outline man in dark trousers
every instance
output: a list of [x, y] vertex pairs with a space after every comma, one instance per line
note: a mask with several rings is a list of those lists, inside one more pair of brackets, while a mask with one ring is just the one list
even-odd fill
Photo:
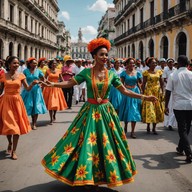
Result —
[[178, 125], [178, 131], [180, 138], [178, 146], [176, 149], [177, 153], [182, 154], [184, 150], [186, 157], [186, 162], [191, 164], [192, 160], [192, 152], [189, 141], [188, 137], [190, 130], [192, 118], [192, 72], [187, 69], [189, 62], [187, 57], [183, 55], [182, 55], [178, 57], [178, 70], [171, 74], [168, 80], [166, 88], [165, 103], [165, 114], [168, 114], [169, 108], [168, 110], [168, 105], [171, 93], [172, 93], [173, 99], [173, 108], [174, 112]]

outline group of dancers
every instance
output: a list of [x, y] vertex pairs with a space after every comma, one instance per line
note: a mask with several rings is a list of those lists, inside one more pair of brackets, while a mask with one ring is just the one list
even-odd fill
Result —
[[[44, 64], [47, 59], [40, 59], [39, 65], [37, 59], [32, 57], [27, 60], [27, 67], [22, 73], [18, 73], [19, 61], [17, 57], [11, 56], [6, 61], [7, 73], [1, 73], [0, 78], [2, 94], [0, 98], [0, 135], [7, 135], [8, 143], [7, 153], [11, 154], [12, 159], [17, 160], [16, 150], [18, 141], [20, 135], [28, 133], [31, 129], [36, 129], [36, 125], [39, 114], [44, 114], [49, 110], [51, 125], [56, 119], [56, 111], [71, 108], [66, 101], [62, 89], [66, 91], [85, 82], [87, 95], [86, 101], [70, 126], [67, 131], [51, 151], [43, 158], [42, 163], [48, 173], [55, 178], [71, 186], [77, 186], [86, 185], [95, 187], [101, 184], [106, 184], [111, 187], [122, 185], [133, 181], [133, 176], [137, 173], [135, 163], [131, 155], [127, 141], [126, 135], [128, 122], [131, 122], [131, 137], [136, 139], [135, 130], [136, 122], [142, 121], [147, 124], [147, 132], [150, 133], [150, 123], [153, 123], [152, 132], [157, 135], [156, 124], [163, 121], [163, 107], [161, 98], [164, 93], [163, 74], [163, 70], [156, 70], [157, 64], [157, 60], [152, 57], [147, 58], [146, 63], [149, 69], [142, 72], [138, 70], [137, 61], [133, 58], [126, 59], [122, 68], [121, 63], [118, 59], [114, 61], [114, 67], [109, 70], [106, 66], [108, 59], [108, 52], [110, 49], [110, 42], [102, 37], [91, 41], [88, 45], [88, 49], [94, 60], [93, 67], [84, 67], [83, 70], [76, 69], [77, 73], [74, 75], [70, 65], [65, 65], [70, 71], [61, 72], [65, 69], [58, 69], [56, 59], [49, 61], [48, 67]], [[65, 79], [62, 77], [62, 73], [68, 74], [69, 78]], [[120, 121], [125, 121], [124, 131], [121, 126]], [[32, 116], [32, 124], [29, 123], [28, 116]], [[20, 96], [20, 89], [23, 84], [24, 88]], [[72, 59], [68, 58], [69, 63], [73, 63]]]

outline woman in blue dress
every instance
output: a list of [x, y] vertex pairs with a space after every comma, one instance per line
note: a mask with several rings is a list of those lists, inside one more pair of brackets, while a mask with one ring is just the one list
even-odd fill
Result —
[[[113, 86], [111, 86], [109, 98], [109, 100], [112, 104], [116, 111], [118, 112], [120, 104], [122, 99], [122, 95], [120, 91]], [[120, 66], [121, 64], [119, 60], [116, 60], [114, 64], [114, 68], [111, 69], [111, 71], [113, 71], [119, 78], [120, 76], [120, 74], [125, 70], [121, 67]]]
[[[122, 99], [121, 105], [119, 112], [119, 117], [121, 121], [124, 121], [125, 125], [124, 129], [126, 134], [127, 130], [128, 122], [131, 122], [131, 136], [132, 138], [136, 138], [135, 131], [136, 122], [140, 122], [141, 120], [141, 100], [135, 98], [127, 97], [126, 98], [123, 94]], [[126, 71], [123, 71], [120, 76], [122, 82], [127, 89], [139, 94], [140, 94], [140, 89], [138, 85], [138, 83], [142, 84], [142, 74], [139, 72], [135, 70], [135, 59], [133, 58], [129, 58], [125, 61]]]
[[[33, 130], [37, 129], [36, 127], [36, 123], [38, 118], [38, 114], [45, 114], [47, 111], [47, 109], [43, 98], [42, 91], [41, 87], [37, 84], [29, 91], [25, 90], [23, 90], [21, 95], [23, 99], [26, 109], [28, 115], [32, 117], [32, 125], [31, 125]], [[37, 68], [37, 59], [32, 57], [28, 59], [27, 64], [27, 69], [23, 70], [25, 71], [23, 72], [26, 77], [27, 83], [30, 84], [35, 80], [39, 80], [39, 79], [44, 81], [44, 75], [42, 71], [38, 69]]]

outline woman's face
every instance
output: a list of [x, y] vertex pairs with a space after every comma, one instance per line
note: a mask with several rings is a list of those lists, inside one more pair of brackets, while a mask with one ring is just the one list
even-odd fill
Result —
[[126, 69], [131, 70], [135, 69], [135, 63], [133, 59], [132, 58], [129, 62], [128, 64], [127, 62]]
[[119, 60], [117, 61], [115, 61], [114, 66], [115, 68], [119, 68], [121, 64]]
[[19, 60], [15, 58], [16, 59], [13, 59], [11, 63], [9, 65], [10, 70], [12, 71], [16, 71], [18, 69], [19, 65]]
[[57, 65], [57, 62], [55, 61], [54, 60], [51, 66], [52, 69], [55, 69]]
[[94, 58], [96, 62], [96, 64], [103, 65], [107, 63], [108, 57], [108, 52], [106, 48], [101, 48], [101, 50], [100, 48]]
[[36, 68], [37, 64], [37, 62], [38, 61], [34, 60], [30, 63], [30, 67], [33, 69]]
[[149, 67], [151, 70], [155, 70], [156, 65], [157, 67], [157, 62], [154, 58], [149, 65]]

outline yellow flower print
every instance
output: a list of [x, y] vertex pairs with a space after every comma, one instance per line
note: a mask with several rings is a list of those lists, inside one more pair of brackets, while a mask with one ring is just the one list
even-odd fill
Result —
[[89, 156], [91, 156], [87, 159], [93, 161], [93, 166], [94, 164], [97, 168], [98, 167], [99, 161], [99, 154], [95, 154], [94, 151], [92, 154], [88, 153]]
[[100, 180], [104, 178], [104, 175], [102, 171], [98, 171], [97, 173], [96, 171], [95, 177], [99, 179]]
[[97, 122], [102, 118], [100, 113], [99, 112], [94, 110], [92, 114], [92, 118]]
[[84, 140], [84, 136], [82, 132], [81, 135], [80, 134], [78, 145], [81, 146], [82, 146]]
[[96, 145], [97, 137], [95, 131], [94, 133], [90, 133], [90, 136], [88, 140], [89, 141], [88, 144], [92, 145]]
[[109, 124], [109, 126], [112, 130], [116, 130], [116, 129], [115, 125], [113, 121], [112, 120]]
[[68, 133], [68, 129], [62, 138], [63, 140], [67, 137]]
[[125, 140], [127, 139], [125, 134], [124, 131], [121, 137], [123, 141], [127, 141]]
[[77, 152], [76, 152], [73, 157], [72, 160], [73, 161], [77, 161], [79, 157], [79, 153]]
[[132, 174], [132, 169], [130, 163], [126, 163], [126, 171], [130, 171]]
[[121, 160], [124, 160], [125, 157], [121, 149], [118, 149], [118, 152]]
[[70, 144], [65, 146], [64, 149], [64, 153], [68, 154], [69, 156], [71, 154], [74, 149], [74, 146], [73, 148], [72, 143], [70, 143]]
[[65, 163], [61, 163], [59, 169], [58, 167], [58, 171], [62, 171], [60, 170], [64, 167]]
[[117, 175], [115, 169], [112, 173], [112, 171], [110, 171], [110, 175], [109, 179], [111, 183], [116, 183], [118, 178], [119, 178]]
[[57, 154], [55, 152], [51, 157], [51, 163], [53, 167], [58, 161], [59, 157], [60, 156], [55, 155]]
[[111, 163], [116, 161], [116, 159], [112, 151], [113, 150], [108, 150], [108, 155], [106, 155], [106, 159], [110, 162], [108, 163]]
[[107, 144], [108, 142], [109, 144], [108, 137], [105, 132], [103, 135], [103, 144], [105, 148]]
[[55, 151], [56, 147], [54, 147], [49, 153], [49, 154], [54, 153], [55, 153]]
[[86, 174], [88, 173], [86, 170], [86, 164], [85, 166], [81, 165], [82, 166], [79, 166], [76, 172], [76, 178], [78, 179], [79, 178], [83, 180], [83, 178], [86, 178]]
[[75, 135], [78, 130], [79, 132], [79, 128], [74, 127], [71, 131], [71, 134], [74, 135]]

